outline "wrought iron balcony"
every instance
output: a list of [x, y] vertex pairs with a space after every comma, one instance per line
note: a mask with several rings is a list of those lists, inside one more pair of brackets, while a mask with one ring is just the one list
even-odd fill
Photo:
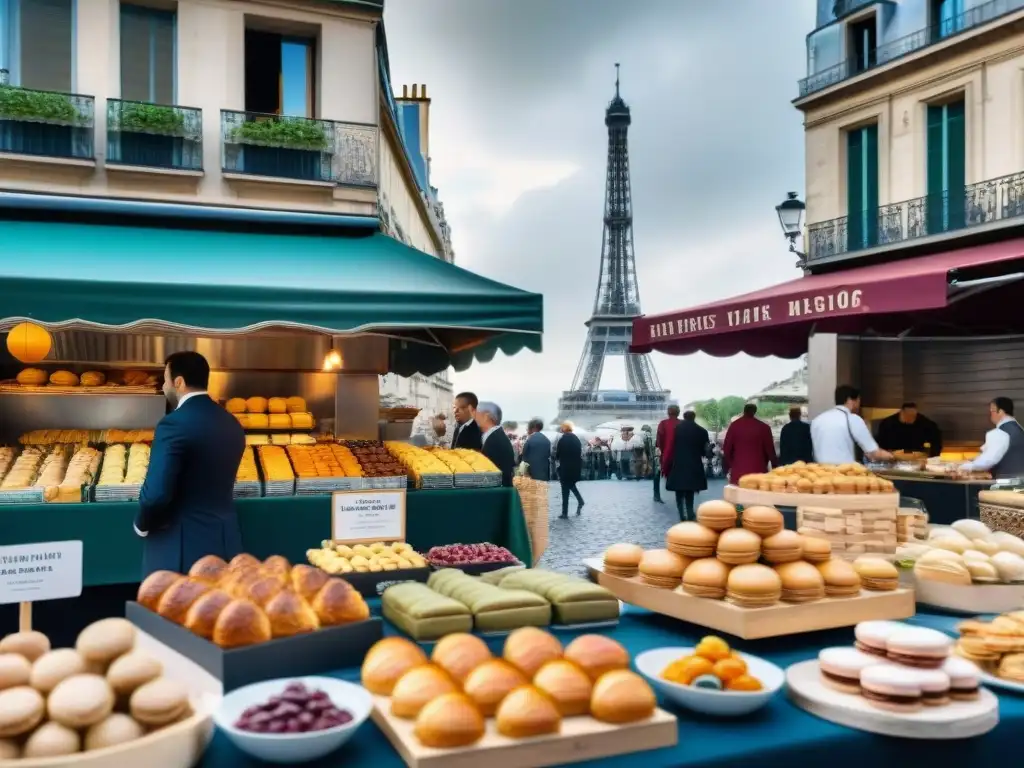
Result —
[[[831, 67], [810, 75], [799, 82], [799, 98], [804, 97], [870, 70], [906, 56], [924, 48], [1024, 8], [1024, 0], [990, 0], [969, 9], [958, 15], [935, 23], [906, 36], [879, 45], [866, 62], [851, 57]], [[853, 5], [855, 0], [847, 0], [847, 5]], [[841, 0], [837, 0], [838, 7]]]
[[222, 162], [224, 172], [375, 188], [377, 182], [377, 128], [373, 125], [235, 111], [222, 110]]
[[107, 103], [108, 163], [189, 171], [203, 171], [202, 113], [200, 109], [152, 104], [143, 102], [109, 99]]
[[967, 186], [963, 189], [925, 196], [901, 203], [886, 205], [853, 217], [846, 216], [808, 225], [808, 262], [821, 259], [875, 247], [892, 245], [928, 236], [951, 233], [996, 222], [1019, 218], [1024, 225], [1024, 172]]
[[94, 159], [94, 97], [84, 95], [35, 90], [9, 85], [7, 70], [0, 70], [0, 153], [31, 155], [70, 159]]

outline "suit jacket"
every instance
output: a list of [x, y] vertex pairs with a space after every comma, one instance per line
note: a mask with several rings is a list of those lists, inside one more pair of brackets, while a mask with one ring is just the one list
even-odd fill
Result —
[[140, 496], [135, 526], [144, 533], [143, 578], [158, 569], [185, 573], [201, 557], [212, 554], [228, 559], [243, 551], [241, 533], [234, 508], [233, 491], [236, 473], [245, 448], [244, 431], [235, 418], [207, 395], [195, 395], [163, 418], [156, 428], [147, 474]]
[[703, 461], [710, 449], [710, 439], [708, 431], [693, 421], [684, 420], [678, 420], [674, 432], [671, 470], [666, 479], [666, 489], [672, 491], [688, 491], [699, 492], [707, 489], [707, 477]]
[[567, 432], [560, 435], [557, 441], [555, 449], [555, 457], [559, 464], [559, 481], [567, 485], [579, 482], [582, 475], [583, 458], [582, 453], [582, 444], [578, 436], [571, 432]]
[[780, 435], [780, 464], [785, 465], [792, 464], [798, 461], [803, 461], [809, 463], [813, 462], [813, 446], [810, 428], [810, 424], [801, 420], [787, 422], [782, 428]]
[[482, 433], [479, 427], [474, 420], [470, 420], [460, 428], [458, 424], [455, 426], [458, 432], [453, 441], [452, 448], [457, 448], [481, 451], [482, 445]]
[[775, 450], [771, 429], [768, 424], [754, 417], [742, 416], [729, 425], [724, 444], [724, 462], [730, 473], [729, 477], [732, 484], [736, 484], [743, 475], [766, 472], [769, 466], [778, 466], [778, 459]]
[[536, 432], [527, 437], [522, 449], [520, 460], [528, 464], [527, 474], [535, 480], [544, 481], [550, 481], [551, 445], [549, 438], [541, 432]]
[[667, 477], [671, 468], [672, 456], [676, 426], [680, 423], [680, 419], [676, 418], [667, 418], [658, 423], [655, 445], [661, 450], [661, 475]]
[[[919, 413], [913, 424], [904, 424], [897, 413], [882, 420], [879, 424], [877, 438], [880, 447], [888, 451], [928, 452], [930, 456], [939, 456], [942, 450], [942, 443], [941, 432], [936, 423]], [[929, 443], [929, 448], [925, 449], [925, 443]]]
[[482, 446], [481, 453], [493, 462], [502, 474], [502, 486], [512, 488], [515, 465], [515, 456], [514, 449], [509, 438], [503, 429], [499, 428], [493, 432]]

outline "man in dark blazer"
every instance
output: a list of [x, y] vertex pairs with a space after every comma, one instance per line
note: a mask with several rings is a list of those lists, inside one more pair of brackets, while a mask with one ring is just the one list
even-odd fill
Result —
[[482, 432], [475, 419], [475, 413], [478, 406], [478, 398], [473, 392], [464, 392], [457, 395], [454, 401], [453, 409], [455, 420], [455, 429], [453, 435], [451, 447], [481, 451], [482, 445]]
[[237, 470], [245, 448], [245, 434], [237, 420], [207, 394], [210, 368], [205, 358], [196, 351], [176, 352], [166, 359], [163, 392], [174, 409], [157, 424], [146, 478], [141, 491], [135, 526], [136, 533], [144, 538], [142, 578], [160, 569], [184, 573], [201, 557], [213, 554], [228, 560], [242, 551], [242, 537], [234, 508], [233, 491]]
[[495, 403], [486, 402], [475, 405], [475, 419], [482, 436], [482, 441], [481, 453], [493, 462], [502, 475], [502, 486], [507, 487], [512, 487], [515, 464], [515, 453], [509, 437], [501, 426], [502, 411]]
[[583, 456], [583, 447], [579, 437], [573, 433], [574, 425], [568, 421], [561, 424], [561, 433], [556, 443], [555, 452], [559, 467], [559, 481], [561, 486], [562, 506], [561, 519], [568, 519], [568, 505], [570, 493], [575, 496], [577, 503], [576, 516], [581, 515], [581, 510], [585, 503], [577, 487], [582, 475]]
[[781, 465], [788, 465], [800, 461], [808, 463], [813, 463], [813, 446], [809, 422], [802, 421], [802, 411], [800, 407], [794, 407], [789, 410], [790, 421], [782, 427], [780, 435], [780, 443], [779, 460]]
[[552, 451], [550, 439], [542, 433], [543, 423], [541, 419], [532, 419], [528, 425], [528, 433], [521, 452], [520, 461], [527, 464], [527, 475], [533, 479], [546, 482], [550, 481], [550, 468]]
[[707, 489], [707, 478], [703, 462], [710, 452], [710, 441], [708, 431], [696, 423], [696, 415], [694, 411], [685, 411], [683, 418], [676, 426], [673, 441], [671, 468], [666, 479], [666, 490], [674, 491], [680, 520], [695, 520], [694, 503], [695, 494]]

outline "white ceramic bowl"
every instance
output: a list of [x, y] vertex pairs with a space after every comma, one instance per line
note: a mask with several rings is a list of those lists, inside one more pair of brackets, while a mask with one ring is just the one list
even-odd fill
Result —
[[[371, 694], [359, 685], [328, 677], [298, 677], [266, 681], [245, 686], [226, 694], [214, 715], [214, 721], [239, 749], [260, 760], [281, 764], [298, 763], [319, 759], [341, 747], [370, 715], [373, 705]], [[311, 690], [319, 689], [327, 693], [334, 705], [351, 713], [354, 719], [347, 724], [320, 731], [292, 734], [265, 734], [239, 730], [233, 726], [245, 710], [252, 706], [264, 704], [273, 696], [280, 695], [289, 683], [300, 682]]]
[[642, 675], [647, 678], [657, 691], [675, 703], [693, 711], [715, 716], [742, 716], [763, 707], [785, 682], [785, 674], [781, 668], [761, 658], [741, 653], [739, 655], [747, 664], [749, 673], [761, 681], [763, 689], [759, 691], [721, 691], [694, 687], [671, 682], [662, 678], [661, 673], [671, 662], [694, 653], [694, 647], [667, 647], [646, 651], [634, 658], [635, 665]]

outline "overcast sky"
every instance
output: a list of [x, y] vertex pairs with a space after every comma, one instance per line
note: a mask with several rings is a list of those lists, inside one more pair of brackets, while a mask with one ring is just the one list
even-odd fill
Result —
[[[559, 392], [569, 388], [582, 351], [599, 270], [607, 143], [604, 111], [614, 92], [614, 62], [622, 64], [622, 95], [633, 113], [629, 139], [636, 257], [643, 311], [654, 314], [726, 297], [799, 276], [773, 210], [789, 190], [804, 190], [802, 115], [790, 104], [805, 69], [805, 35], [814, 27], [815, 0], [631, 0], [387, 0], [385, 16], [394, 86], [424, 82], [432, 99], [430, 137], [433, 181], [447, 210], [459, 266], [545, 296], [544, 352], [498, 358], [455, 375], [456, 390], [470, 389], [502, 406], [508, 418], [555, 417]], [[795, 370], [795, 361], [652, 354], [661, 381], [681, 403], [713, 396], [748, 395]], [[625, 388], [625, 373], [620, 360], [605, 366], [603, 388]]]

